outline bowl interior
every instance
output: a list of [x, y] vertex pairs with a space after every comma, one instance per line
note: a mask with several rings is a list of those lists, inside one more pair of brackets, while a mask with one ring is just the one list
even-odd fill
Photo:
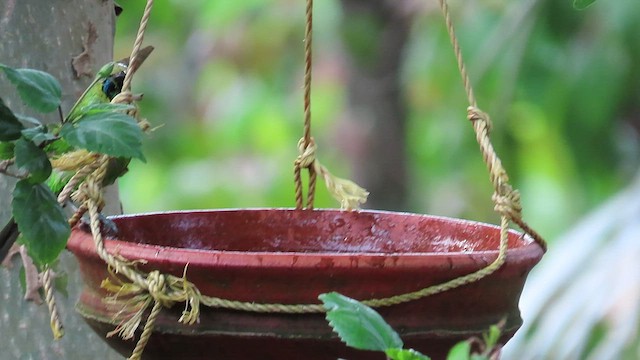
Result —
[[[254, 252], [349, 253], [466, 253], [496, 250], [499, 242], [499, 227], [476, 222], [440, 217], [403, 213], [376, 211], [347, 212], [335, 210], [248, 209], [156, 213], [112, 217], [119, 229], [118, 240], [134, 243], [200, 250]], [[508, 244], [512, 248], [522, 247], [531, 243], [531, 239], [511, 230]]]

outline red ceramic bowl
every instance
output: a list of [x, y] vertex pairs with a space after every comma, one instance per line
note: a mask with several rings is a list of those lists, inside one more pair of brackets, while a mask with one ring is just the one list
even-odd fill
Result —
[[[140, 268], [147, 271], [155, 269], [181, 277], [188, 262], [187, 277], [206, 295], [251, 302], [296, 304], [317, 303], [318, 294], [333, 291], [358, 299], [380, 298], [414, 291], [470, 273], [484, 267], [496, 258], [499, 239], [499, 228], [492, 225], [441, 217], [377, 211], [346, 212], [335, 210], [242, 209], [157, 213], [112, 217], [119, 229], [118, 238], [105, 240], [107, 249], [128, 259], [143, 259], [148, 262]], [[145, 358], [152, 359], [351, 359], [380, 359], [382, 355], [346, 348], [332, 332], [322, 314], [264, 314], [202, 307], [199, 324], [188, 326], [177, 323], [183, 306], [177, 305], [172, 309], [163, 311], [156, 324], [154, 333], [145, 351]], [[401, 335], [407, 347], [414, 348], [436, 359], [443, 358], [454, 343], [480, 334], [503, 318], [507, 319], [504, 341], [511, 337], [521, 324], [518, 301], [527, 274], [543, 255], [543, 249], [526, 236], [511, 230], [506, 264], [497, 272], [478, 282], [412, 302], [378, 309], [381, 314]], [[106, 294], [100, 287], [101, 281], [108, 277], [106, 266], [95, 253], [91, 236], [86, 225], [73, 230], [68, 246], [78, 259], [86, 283], [77, 309], [100, 335], [104, 335], [116, 326], [112, 315], [119, 310], [101, 300]], [[123, 354], [128, 355], [136, 343], [112, 337], [106, 341]]]

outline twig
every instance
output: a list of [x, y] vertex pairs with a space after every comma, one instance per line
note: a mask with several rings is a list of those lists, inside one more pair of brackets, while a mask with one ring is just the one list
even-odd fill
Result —
[[35, 303], [39, 305], [43, 303], [43, 301], [40, 295], [39, 291], [42, 285], [40, 280], [38, 271], [32, 260], [28, 254], [25, 246], [21, 244], [19, 251], [24, 266], [25, 274], [25, 295], [24, 299]]
[[28, 176], [26, 172], [12, 171], [8, 168], [15, 163], [15, 159], [8, 159], [6, 160], [0, 161], [0, 173], [18, 179], [24, 179]]

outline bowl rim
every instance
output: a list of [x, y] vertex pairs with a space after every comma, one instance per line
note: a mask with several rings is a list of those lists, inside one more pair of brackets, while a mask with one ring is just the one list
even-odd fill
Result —
[[[295, 268], [355, 268], [369, 269], [382, 268], [417, 268], [448, 267], [454, 269], [485, 267], [498, 256], [498, 249], [467, 252], [400, 252], [394, 253], [372, 252], [361, 253], [353, 252], [283, 252], [220, 250], [203, 250], [127, 242], [108, 237], [104, 237], [105, 246], [110, 253], [116, 253], [128, 259], [145, 259], [150, 264], [165, 263], [209, 267], [276, 268], [280, 267]], [[529, 235], [510, 229], [509, 236], [519, 238], [523, 245], [508, 248], [506, 265], [531, 262], [531, 267], [540, 260], [543, 254], [542, 248]], [[345, 210], [332, 209], [297, 210], [293, 208], [226, 208], [224, 209], [205, 209], [149, 212], [109, 216], [110, 219], [123, 219], [140, 217], [230, 212], [252, 211], [271, 211], [284, 212], [294, 211], [341, 212]], [[79, 224], [73, 229], [67, 246], [76, 256], [80, 253], [97, 258], [91, 234], [86, 225]], [[399, 216], [414, 216], [452, 223], [477, 226], [494, 229], [499, 233], [500, 227], [496, 225], [470, 220], [433, 215], [368, 209], [357, 212]]]

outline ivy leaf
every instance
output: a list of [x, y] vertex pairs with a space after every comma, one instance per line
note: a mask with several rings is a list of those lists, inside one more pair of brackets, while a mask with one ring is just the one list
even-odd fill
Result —
[[22, 240], [32, 258], [39, 264], [48, 264], [54, 262], [65, 247], [70, 233], [70, 229], [65, 215], [55, 196], [48, 187], [41, 183], [35, 185], [27, 180], [21, 180], [15, 185], [12, 204], [14, 218], [22, 235]]
[[46, 113], [57, 109], [61, 101], [61, 87], [58, 81], [51, 75], [42, 71], [31, 69], [14, 69], [0, 63], [0, 68], [4, 71], [7, 77], [16, 87], [21, 98], [26, 105], [40, 112]]
[[28, 171], [30, 175], [30, 181], [37, 183], [43, 182], [48, 178], [52, 171], [52, 166], [45, 152], [31, 141], [22, 138], [15, 142], [15, 156], [16, 158], [15, 163], [17, 167]]
[[20, 122], [13, 112], [5, 105], [0, 97], [0, 141], [9, 141], [19, 139], [21, 131], [24, 127]]
[[5, 160], [10, 159], [14, 157], [14, 152], [15, 144], [12, 142], [0, 142], [0, 160]]
[[412, 349], [387, 349], [385, 352], [388, 357], [393, 360], [430, 360], [429, 356], [424, 355], [419, 352]]
[[595, 1], [596, 0], [574, 0], [573, 3], [574, 8], [578, 10], [583, 10], [592, 5]]
[[399, 336], [384, 320], [378, 313], [369, 307], [355, 300], [334, 292], [330, 293], [322, 294], [318, 297], [322, 301], [327, 312], [326, 317], [333, 329], [347, 345], [354, 348], [363, 350], [384, 351], [391, 348], [402, 348], [403, 343]]
[[68, 122], [61, 129], [60, 134], [71, 146], [116, 157], [134, 158], [138, 158], [145, 161], [141, 150], [143, 133], [136, 122], [134, 118], [123, 113], [111, 112], [102, 112], [87, 115], [82, 117], [76, 122]]
[[468, 341], [461, 341], [452, 347], [449, 352], [446, 359], [449, 360], [470, 360], [471, 343]]

